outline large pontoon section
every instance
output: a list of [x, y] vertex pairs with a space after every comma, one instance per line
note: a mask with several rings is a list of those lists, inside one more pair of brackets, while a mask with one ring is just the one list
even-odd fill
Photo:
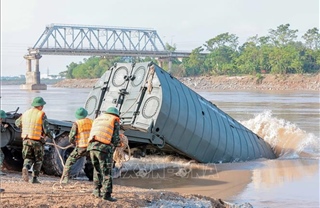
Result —
[[85, 107], [89, 113], [89, 117], [94, 118], [109, 107], [112, 106], [119, 108], [122, 126], [124, 133], [129, 139], [130, 146], [134, 147], [139, 146], [152, 146], [159, 149], [160, 148], [164, 151], [172, 151], [203, 163], [231, 162], [244, 161], [260, 158], [275, 158], [272, 148], [261, 138], [238, 122], [221, 110], [214, 104], [202, 97], [177, 79], [152, 62], [134, 63], [119, 63], [110, 68], [99, 80], [92, 89], [86, 102]]

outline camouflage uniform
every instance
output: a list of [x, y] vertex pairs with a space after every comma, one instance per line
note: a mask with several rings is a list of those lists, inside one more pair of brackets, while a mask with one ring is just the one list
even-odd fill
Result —
[[[111, 199], [112, 187], [113, 189], [112, 181], [112, 177], [113, 157], [114, 147], [120, 145], [120, 140], [119, 135], [120, 125], [117, 121], [114, 124], [114, 129], [111, 141], [111, 144], [104, 144], [98, 141], [91, 141], [88, 146], [87, 150], [90, 151], [90, 156], [94, 169], [93, 179], [94, 185], [94, 195], [98, 197], [103, 196], [105, 199], [109, 196]], [[99, 192], [101, 188], [101, 193]]]
[[0, 147], [0, 175], [4, 174], [3, 173], [2, 170], [4, 158], [4, 154], [1, 149]]
[[[33, 166], [33, 170], [32, 174], [33, 178], [32, 183], [40, 183], [37, 178], [39, 176], [43, 161], [44, 153], [44, 148], [45, 140], [43, 137], [39, 140], [34, 140], [26, 138], [21, 138], [23, 139], [23, 143], [22, 156], [24, 160], [23, 167], [23, 174], [24, 180], [28, 181], [27, 170], [28, 170]], [[54, 138], [54, 134], [49, 128], [49, 123], [48, 123], [46, 115], [44, 114], [42, 118], [42, 128], [43, 134], [48, 136], [48, 137], [52, 139]], [[20, 128], [22, 127], [22, 115], [15, 121], [15, 125]]]
[[[0, 175], [4, 175], [6, 174], [2, 172], [3, 161], [4, 159], [4, 155], [0, 147]], [[3, 132], [7, 129], [6, 128], [5, 129], [1, 123], [1, 132]], [[5, 189], [0, 188], [0, 193], [5, 191]]]
[[[5, 155], [4, 154], [1, 149], [0, 147], [0, 175], [4, 175], [6, 174], [2, 172], [3, 163]], [[6, 130], [6, 129], [3, 125], [2, 123], [1, 126], [1, 132], [5, 132]]]
[[[64, 169], [63, 179], [62, 183], [68, 183], [69, 173], [70, 175], [70, 170], [73, 164], [75, 164], [78, 159], [80, 158], [88, 155], [87, 148], [88, 147], [80, 147], [76, 146], [69, 156], [65, 164]], [[78, 127], [77, 127], [76, 123], [74, 123], [71, 130], [69, 134], [69, 141], [70, 143], [74, 143], [76, 139], [77, 131]]]
[[[2, 124], [2, 119], [6, 118], [6, 113], [2, 110], [0, 110], [0, 120], [1, 118], [0, 122], [1, 132], [5, 132], [6, 131], [6, 127]], [[4, 175], [6, 174], [2, 172], [2, 164], [3, 166], [4, 155], [1, 149], [1, 146], [0, 148], [0, 175]], [[0, 193], [4, 192], [6, 190], [1, 188], [0, 189]]]

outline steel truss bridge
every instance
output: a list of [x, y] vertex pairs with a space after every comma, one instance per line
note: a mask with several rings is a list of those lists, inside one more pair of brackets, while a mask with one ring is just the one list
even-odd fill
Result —
[[47, 26], [42, 34], [33, 47], [28, 49], [30, 56], [35, 55], [53, 55], [101, 56], [114, 56], [147, 57], [168, 58], [181, 58], [190, 56], [190, 52], [171, 52], [165, 49], [165, 45], [159, 36], [156, 30], [140, 28], [127, 28], [98, 26], [73, 25], [52, 24]]
[[[157, 31], [152, 29], [111, 27], [101, 26], [70, 25], [52, 24], [47, 26], [42, 34], [33, 47], [28, 49], [28, 53], [24, 57], [27, 61], [26, 84], [21, 86], [22, 89], [41, 90], [46, 90], [46, 85], [40, 83], [40, 78], [39, 61], [43, 55], [62, 55], [93, 56], [112, 57], [116, 56], [133, 57], [149, 57], [158, 58], [160, 65], [164, 60], [168, 60], [169, 64], [169, 71], [171, 68], [171, 58], [180, 58], [189, 57], [191, 53], [189, 52], [173, 52], [166, 50], [165, 45], [157, 33]], [[35, 71], [32, 70], [32, 61], [34, 61]]]

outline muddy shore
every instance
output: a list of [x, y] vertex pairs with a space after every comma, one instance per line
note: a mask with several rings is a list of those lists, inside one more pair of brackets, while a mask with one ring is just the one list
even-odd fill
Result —
[[[277, 75], [271, 75], [269, 74], [258, 77], [249, 75], [243, 76], [212, 76], [190, 77], [186, 77], [176, 78], [187, 86], [197, 91], [224, 90], [289, 90], [298, 91], [303, 90], [320, 91], [320, 73], [317, 74], [307, 74], [303, 75], [299, 74]], [[53, 85], [55, 87], [80, 88], [91, 88], [95, 84], [98, 79], [65, 79]]]
[[[231, 207], [231, 204], [220, 199], [215, 199], [195, 194], [191, 195], [185, 195], [175, 192], [138, 188], [118, 185], [114, 185], [113, 192], [114, 190], [113, 197], [117, 198], [118, 202], [111, 202], [92, 196], [93, 186], [93, 182], [86, 180], [71, 180], [69, 184], [61, 186], [58, 177], [45, 175], [41, 174], [39, 178], [42, 184], [33, 184], [23, 181], [20, 172], [6, 171], [6, 175], [1, 177], [1, 188], [5, 189], [5, 192], [0, 193], [0, 208], [23, 207], [59, 208], [69, 207], [94, 208], [117, 207], [119, 208], [124, 207], [201, 207], [205, 208], [210, 207], [219, 207], [217, 208]], [[248, 202], [245, 207], [251, 207]], [[117, 183], [116, 178], [114, 183]]]

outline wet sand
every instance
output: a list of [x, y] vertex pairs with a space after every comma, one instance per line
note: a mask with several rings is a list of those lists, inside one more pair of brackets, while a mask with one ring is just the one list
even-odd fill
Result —
[[114, 185], [114, 189], [113, 197], [117, 198], [118, 202], [110, 202], [100, 198], [96, 198], [91, 195], [93, 188], [92, 182], [87, 180], [71, 180], [69, 184], [61, 186], [59, 183], [59, 178], [45, 175], [40, 175], [41, 184], [31, 184], [21, 180], [21, 173], [17, 172], [7, 172], [7, 175], [1, 177], [1, 187], [6, 191], [0, 194], [0, 200], [1, 208], [12, 207], [51, 207], [55, 208], [70, 207], [97, 207], [101, 208], [108, 207], [158, 207], [162, 206], [167, 207], [175, 206], [182, 207], [187, 205], [194, 207], [229, 207], [225, 204], [224, 206], [222, 201], [215, 200], [211, 198], [198, 195], [185, 195], [174, 192], [150, 190], [127, 186]]
[[156, 157], [152, 159], [138, 159], [134, 158], [127, 163], [122, 170], [122, 177], [114, 179], [114, 195], [119, 200], [113, 203], [91, 197], [93, 188], [92, 183], [84, 176], [71, 180], [71, 184], [60, 186], [58, 177], [43, 175], [39, 176], [42, 184], [32, 184], [22, 181], [20, 172], [7, 171], [7, 176], [1, 176], [1, 188], [6, 188], [5, 192], [0, 194], [1, 207], [111, 207], [181, 207], [185, 206], [196, 207], [252, 207], [299, 207], [316, 207], [319, 203], [319, 160], [315, 158], [295, 159], [281, 158], [274, 160], [267, 160], [261, 159], [254, 161], [235, 163], [213, 164], [199, 164], [188, 161], [174, 159], [170, 161], [168, 158]]
[[[152, 171], [142, 177], [139, 171], [130, 171], [122, 175], [121, 180], [116, 180], [117, 184], [125, 186], [133, 186], [155, 190], [162, 190], [176, 192], [183, 194], [196, 194], [217, 199], [221, 199], [234, 204], [243, 204], [247, 202], [256, 207], [272, 207], [276, 206], [289, 207], [296, 203], [295, 207], [317, 207], [319, 203], [319, 160], [310, 158], [299, 158], [293, 159], [282, 158], [274, 160], [267, 160], [261, 159], [254, 161], [235, 163], [214, 164], [210, 165], [196, 164], [189, 166], [182, 165], [181, 167], [169, 168]], [[308, 206], [304, 201], [308, 202]]]

